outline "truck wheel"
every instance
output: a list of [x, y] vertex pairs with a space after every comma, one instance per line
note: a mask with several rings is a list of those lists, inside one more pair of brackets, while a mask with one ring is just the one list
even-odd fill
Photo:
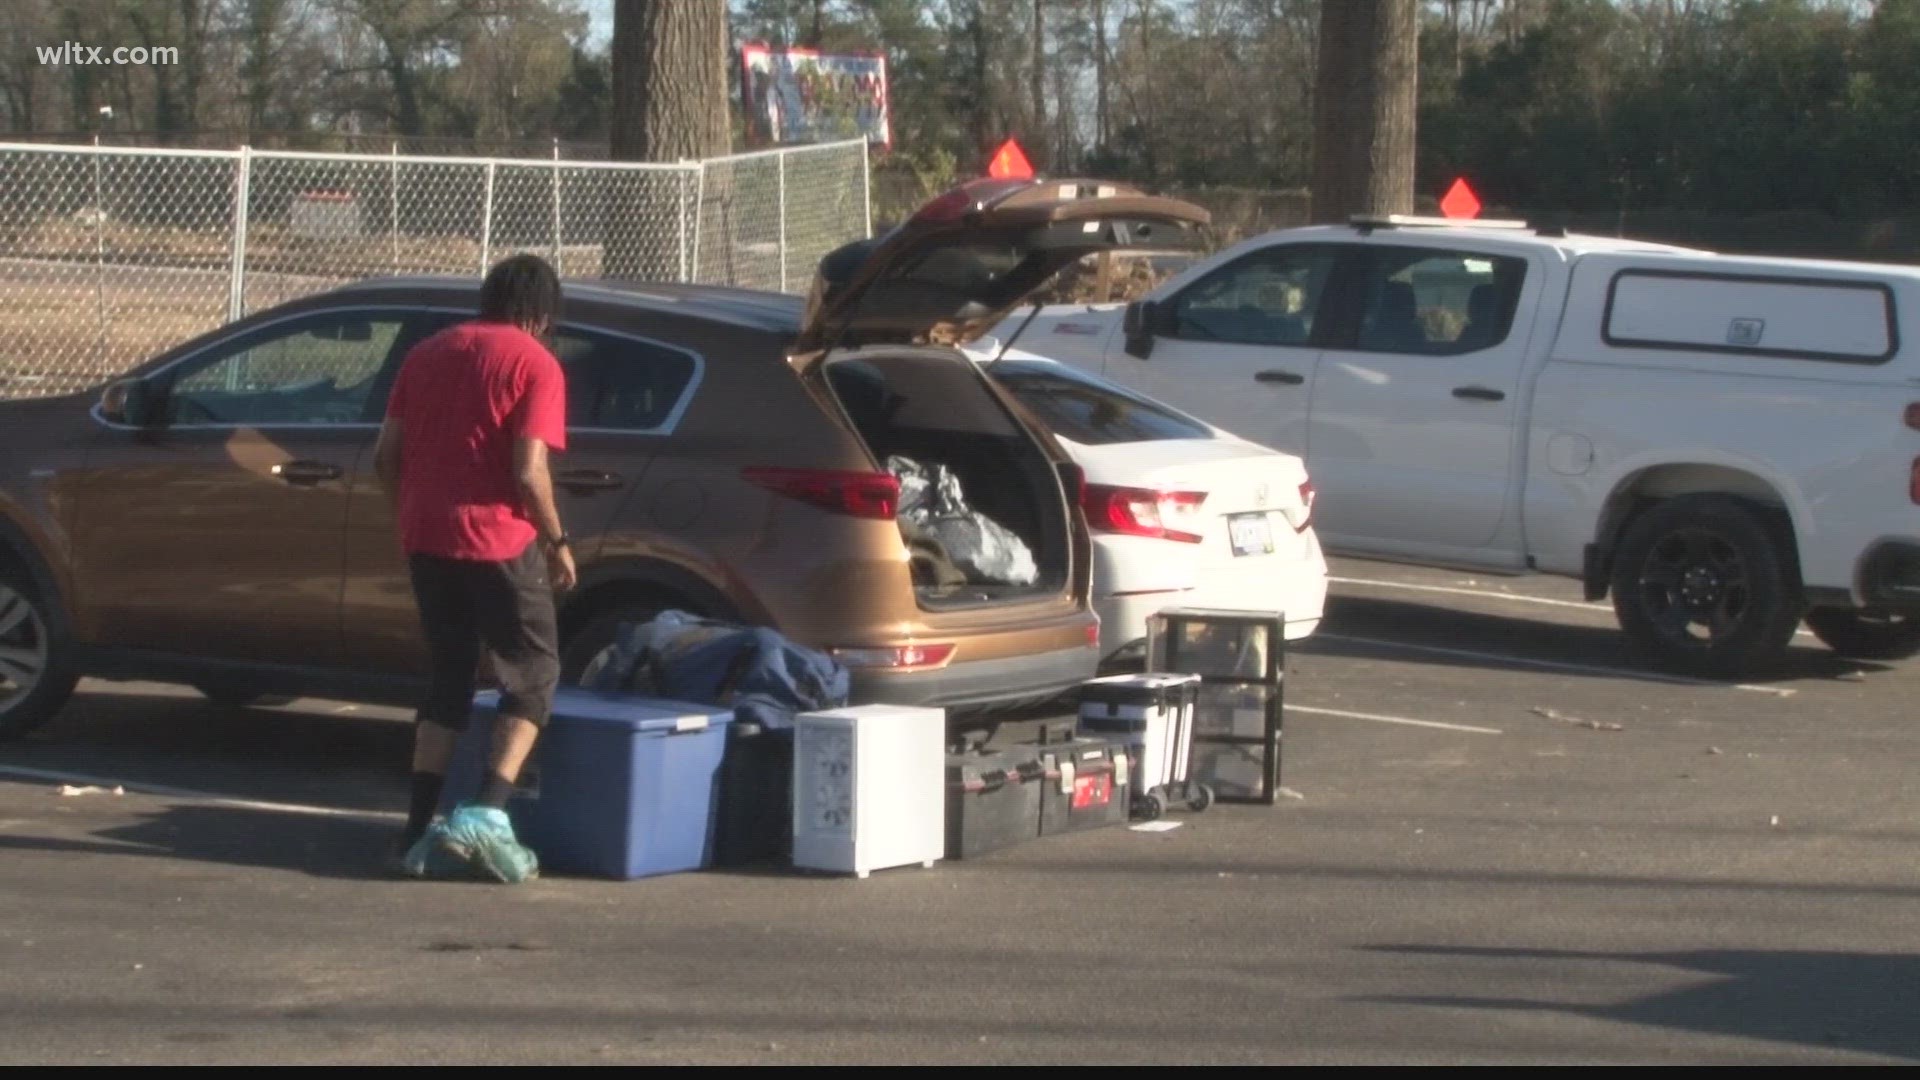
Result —
[[1682, 496], [1656, 505], [1631, 521], [1615, 555], [1612, 588], [1617, 619], [1632, 641], [1666, 667], [1691, 675], [1714, 678], [1768, 674], [1783, 656], [1805, 608], [1787, 540], [1771, 530], [1758, 507], [1730, 497]]
[[64, 648], [54, 639], [52, 614], [25, 572], [13, 563], [0, 558], [0, 740], [19, 738], [49, 722], [67, 701], [79, 681], [68, 664]]
[[1920, 620], [1901, 615], [1879, 615], [1841, 609], [1817, 609], [1806, 614], [1807, 625], [1818, 638], [1840, 656], [1853, 659], [1880, 660], [1896, 660], [1910, 658], [1920, 653]]

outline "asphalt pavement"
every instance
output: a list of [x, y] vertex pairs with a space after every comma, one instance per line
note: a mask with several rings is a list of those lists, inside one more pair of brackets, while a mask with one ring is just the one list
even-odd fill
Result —
[[176, 687], [88, 683], [65, 716], [32, 741], [0, 750], [0, 1063], [1052, 1063], [1225, 1064], [1518, 1063], [1866, 1064], [1920, 1059], [1920, 896], [1915, 665], [1843, 664], [1806, 638], [1773, 677], [1737, 685], [1671, 678], [1649, 669], [1569, 581], [1493, 578], [1340, 559], [1325, 627], [1290, 656], [1283, 783], [1298, 796], [1270, 807], [1218, 806], [1160, 834], [1117, 828], [1038, 841], [982, 859], [877, 872], [866, 881], [765, 870], [684, 874], [623, 883], [552, 877], [519, 887], [387, 880], [379, 856], [404, 804], [408, 728], [403, 713], [331, 702], [231, 713]]

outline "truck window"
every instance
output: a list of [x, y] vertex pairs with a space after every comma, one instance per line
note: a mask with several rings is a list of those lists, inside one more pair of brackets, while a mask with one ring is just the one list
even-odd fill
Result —
[[1430, 249], [1380, 248], [1374, 254], [1360, 282], [1361, 309], [1355, 347], [1362, 351], [1431, 355], [1454, 355], [1494, 347], [1507, 340], [1526, 267], [1522, 258]]
[[1170, 336], [1191, 340], [1274, 346], [1308, 346], [1326, 284], [1337, 258], [1334, 248], [1282, 245], [1255, 252], [1216, 270], [1183, 290], [1171, 303]]

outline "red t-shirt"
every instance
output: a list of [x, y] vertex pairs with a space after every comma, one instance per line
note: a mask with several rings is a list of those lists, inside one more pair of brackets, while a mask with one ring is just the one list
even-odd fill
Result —
[[523, 506], [514, 471], [514, 442], [521, 437], [538, 438], [556, 451], [565, 449], [566, 432], [564, 371], [538, 339], [511, 324], [476, 319], [450, 327], [422, 341], [409, 352], [396, 379], [386, 412], [400, 423], [402, 452], [398, 523], [405, 552], [481, 561], [503, 561], [520, 555], [538, 534]]

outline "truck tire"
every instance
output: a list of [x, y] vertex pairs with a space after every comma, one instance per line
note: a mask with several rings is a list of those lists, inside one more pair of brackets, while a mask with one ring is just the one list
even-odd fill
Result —
[[71, 669], [65, 645], [53, 632], [56, 621], [47, 601], [24, 568], [4, 555], [0, 555], [0, 741], [20, 738], [48, 723], [60, 711], [77, 685], [78, 677]]
[[1782, 659], [1805, 609], [1789, 537], [1770, 527], [1762, 509], [1742, 500], [1720, 495], [1689, 495], [1661, 502], [1631, 520], [1615, 554], [1611, 586], [1618, 622], [1635, 644], [1663, 666], [1680, 673], [1707, 678], [1748, 677], [1771, 674]]
[[1898, 660], [1920, 655], [1920, 619], [1897, 615], [1876, 615], [1844, 609], [1816, 609], [1807, 614], [1806, 621], [1809, 628], [1820, 640], [1840, 656], [1852, 659], [1877, 660]]

